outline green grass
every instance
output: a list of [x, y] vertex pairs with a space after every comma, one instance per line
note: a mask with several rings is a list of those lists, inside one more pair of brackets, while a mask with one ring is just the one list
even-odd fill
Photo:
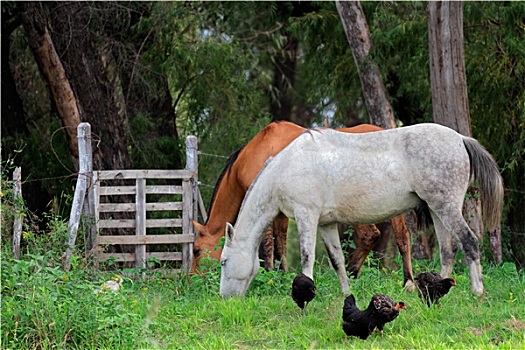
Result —
[[[19, 262], [12, 260], [4, 252], [2, 258], [1, 349], [65, 348], [70, 349], [228, 349], [267, 348], [289, 349], [404, 348], [431, 349], [469, 348], [484, 349], [525, 349], [525, 276], [511, 264], [484, 267], [485, 296], [478, 298], [471, 294], [467, 269], [457, 262], [454, 277], [458, 283], [442, 300], [442, 307], [427, 307], [413, 294], [402, 291], [402, 271], [385, 272], [367, 263], [358, 279], [351, 282], [351, 290], [357, 299], [358, 306], [365, 307], [374, 293], [390, 294], [395, 300], [407, 302], [407, 307], [394, 322], [387, 324], [383, 332], [374, 332], [366, 341], [346, 337], [341, 327], [341, 312], [344, 299], [335, 273], [325, 266], [316, 271], [317, 297], [312, 301], [303, 316], [289, 295], [294, 273], [260, 272], [244, 298], [222, 298], [218, 295], [219, 273], [216, 266], [204, 276], [173, 275], [164, 279], [151, 272], [146, 280], [126, 278], [120, 291], [96, 295], [92, 292], [117, 272], [105, 273], [82, 268], [78, 260], [71, 272], [62, 272], [47, 256], [26, 256]], [[415, 271], [436, 270], [437, 262], [425, 263], [414, 261]]]

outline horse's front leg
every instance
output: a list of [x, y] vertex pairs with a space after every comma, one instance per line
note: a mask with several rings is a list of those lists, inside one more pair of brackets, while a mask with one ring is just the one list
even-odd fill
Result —
[[415, 288], [412, 266], [411, 261], [411, 237], [410, 232], [407, 227], [404, 214], [401, 214], [391, 220], [392, 228], [394, 232], [398, 249], [402, 257], [403, 262], [404, 282], [405, 289], [409, 292], [413, 292]]
[[317, 216], [305, 209], [294, 209], [294, 215], [297, 225], [299, 237], [302, 272], [307, 276], [313, 279], [313, 272], [315, 260], [315, 252], [317, 229]]
[[381, 233], [375, 225], [353, 225], [354, 233], [353, 238], [356, 248], [351, 255], [350, 261], [348, 265], [348, 269], [352, 277], [357, 278], [363, 264], [370, 251], [374, 248], [380, 237]]
[[345, 266], [344, 255], [342, 249], [338, 231], [336, 222], [334, 224], [319, 226], [318, 228], [323, 240], [332, 265], [336, 271], [339, 279], [343, 294], [346, 295], [349, 293], [349, 280], [346, 271]]

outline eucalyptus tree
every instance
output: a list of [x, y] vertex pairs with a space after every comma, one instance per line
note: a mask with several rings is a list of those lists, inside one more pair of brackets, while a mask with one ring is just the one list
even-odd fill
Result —
[[[465, 68], [464, 37], [463, 32], [463, 2], [448, 2], [436, 1], [427, 3], [430, 61], [430, 72], [432, 92], [433, 120], [437, 123], [448, 126], [466, 136], [472, 137], [471, 122], [468, 100], [467, 83]], [[464, 214], [470, 227], [479, 239], [483, 238], [484, 229], [481, 214], [481, 204], [476, 184], [472, 184], [464, 203]], [[490, 246], [496, 261], [501, 263], [501, 227], [489, 227], [490, 237]]]
[[377, 65], [369, 56], [372, 45], [369, 28], [361, 5], [359, 1], [337, 1], [336, 3], [353, 55], [359, 74], [366, 106], [372, 123], [386, 129], [394, 128], [396, 124], [394, 115], [383, 80]]
[[469, 98], [472, 121], [473, 136], [479, 139], [496, 158], [502, 170], [505, 186], [506, 213], [502, 230], [502, 245], [503, 261], [515, 261], [520, 268], [525, 268], [525, 210], [525, 151], [525, 59], [525, 32], [523, 26], [525, 15], [525, 2], [482, 2], [474, 3], [466, 2], [464, 10], [465, 22], [464, 30], [465, 36], [466, 71], [469, 84]]

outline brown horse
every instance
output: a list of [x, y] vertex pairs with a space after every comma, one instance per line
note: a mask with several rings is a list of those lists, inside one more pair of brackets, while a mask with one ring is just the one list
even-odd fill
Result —
[[[220, 239], [225, 233], [226, 222], [233, 223], [235, 222], [245, 195], [252, 182], [263, 167], [267, 159], [275, 155], [307, 129], [289, 122], [282, 121], [272, 123], [264, 128], [245, 146], [230, 156], [224, 169], [217, 182], [212, 198], [207, 222], [203, 226], [194, 220], [193, 224], [199, 234], [194, 245], [194, 256], [192, 272], [198, 272], [200, 259], [208, 254], [211, 258], [219, 260], [223, 249], [217, 248]], [[269, 269], [273, 267], [274, 258], [273, 253], [275, 244], [275, 258], [281, 261], [281, 268], [287, 271], [286, 250], [286, 238], [288, 223], [288, 219], [284, 214], [279, 214], [267, 230], [261, 244], [262, 250], [260, 255], [265, 257], [265, 268]], [[364, 261], [379, 239], [381, 234], [379, 230], [373, 225], [356, 225], [354, 238], [356, 249], [352, 255], [348, 268], [352, 276], [356, 277]], [[398, 247], [403, 260], [404, 278], [405, 287], [410, 291], [414, 289], [411, 256], [410, 233], [406, 225], [404, 215], [392, 218], [392, 225]], [[368, 124], [364, 124], [351, 128], [342, 128], [336, 130], [351, 133], [364, 133], [384, 130], [382, 128]]]

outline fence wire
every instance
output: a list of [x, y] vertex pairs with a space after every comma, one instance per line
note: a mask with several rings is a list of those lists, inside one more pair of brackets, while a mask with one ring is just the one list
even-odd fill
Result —
[[220, 155], [208, 153], [200, 151], [197, 151], [198, 155], [202, 155], [209, 156], [213, 157], [220, 158], [228, 159], [230, 157], [228, 156]]

